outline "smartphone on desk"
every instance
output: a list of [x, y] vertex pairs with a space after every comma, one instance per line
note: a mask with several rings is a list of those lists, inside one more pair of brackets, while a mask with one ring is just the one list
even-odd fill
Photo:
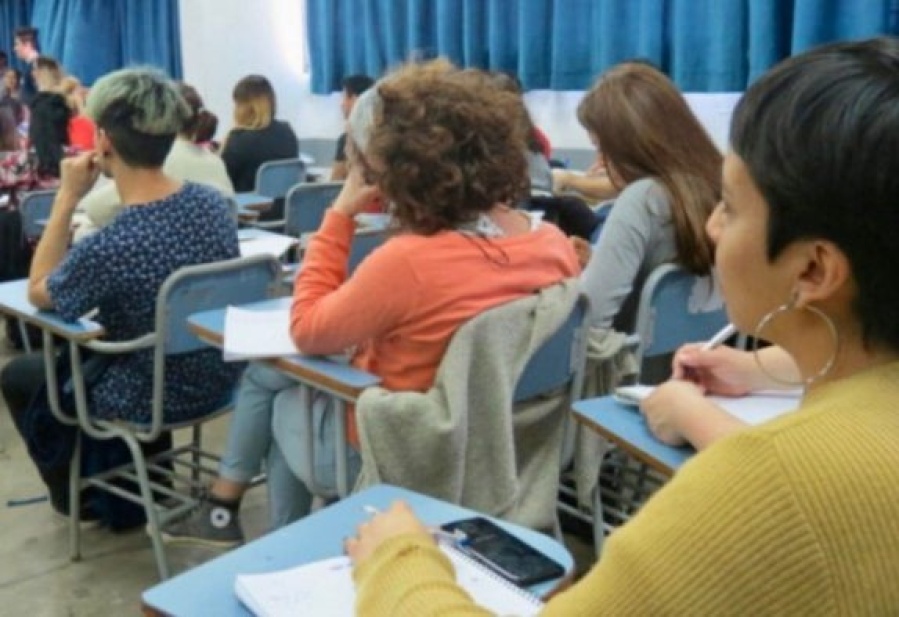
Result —
[[525, 587], [564, 576], [564, 568], [559, 564], [486, 518], [476, 517], [443, 524], [441, 528], [449, 532], [459, 531], [465, 534], [466, 539], [458, 544], [457, 549], [518, 586]]

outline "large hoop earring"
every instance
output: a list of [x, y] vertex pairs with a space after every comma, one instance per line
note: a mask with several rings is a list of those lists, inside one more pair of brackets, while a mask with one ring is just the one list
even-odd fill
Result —
[[755, 363], [761, 372], [769, 379], [776, 383], [790, 387], [807, 387], [826, 376], [832, 369], [835, 364], [840, 346], [840, 339], [838, 330], [834, 322], [826, 313], [814, 306], [804, 306], [801, 310], [807, 310], [819, 317], [827, 326], [833, 341], [833, 352], [823, 367], [816, 373], [809, 377], [795, 382], [783, 379], [769, 372], [764, 366], [758, 353], [758, 347], [762, 332], [776, 317], [783, 313], [796, 309], [795, 299], [791, 299], [788, 303], [782, 305], [764, 315], [759, 322], [753, 332], [753, 345], [752, 352]]

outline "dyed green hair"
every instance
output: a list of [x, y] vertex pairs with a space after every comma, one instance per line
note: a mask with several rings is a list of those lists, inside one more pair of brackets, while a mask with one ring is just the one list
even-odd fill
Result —
[[179, 93], [176, 85], [158, 70], [145, 68], [119, 70], [99, 79], [92, 88], [87, 101], [86, 112], [108, 136], [120, 158], [128, 165], [136, 167], [161, 167], [176, 136], [191, 117], [191, 109]]

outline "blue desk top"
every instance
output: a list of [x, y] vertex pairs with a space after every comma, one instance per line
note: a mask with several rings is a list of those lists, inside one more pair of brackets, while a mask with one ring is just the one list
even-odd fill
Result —
[[238, 192], [233, 197], [238, 207], [239, 208], [258, 209], [268, 207], [272, 205], [274, 200], [270, 197], [252, 192]]
[[653, 436], [638, 408], [621, 404], [611, 396], [603, 397], [579, 401], [573, 404], [574, 415], [577, 420], [595, 430], [629, 453], [663, 473], [671, 475], [696, 452], [690, 447], [673, 447], [662, 443]]
[[[351, 496], [296, 522], [147, 590], [142, 597], [146, 606], [163, 614], [183, 617], [212, 615], [222, 617], [252, 615], [237, 600], [233, 588], [236, 575], [242, 573], [257, 573], [280, 570], [343, 554], [343, 538], [354, 534], [358, 525], [371, 517], [362, 509], [365, 504], [384, 510], [395, 500], [402, 499], [408, 502], [425, 524], [437, 526], [447, 522], [478, 515], [470, 510], [393, 486], [379, 485]], [[573, 558], [563, 546], [551, 538], [537, 532], [497, 520], [496, 522], [535, 548], [554, 559], [565, 568], [566, 577], [533, 587], [532, 591], [543, 597], [567, 580], [573, 569]]]
[[74, 322], [68, 322], [52, 311], [38, 309], [28, 301], [28, 279], [22, 279], [15, 281], [0, 283], [0, 312], [5, 313], [71, 340], [82, 341], [96, 339], [103, 335], [104, 329], [100, 324], [84, 319]]
[[[380, 384], [381, 379], [376, 376], [330, 358], [297, 354], [279, 358], [273, 361], [276, 367], [287, 374], [325, 386], [329, 389], [354, 399], [363, 389]], [[225, 309], [215, 309], [194, 314], [189, 317], [188, 321], [194, 332], [203, 340], [220, 348], [223, 343]], [[243, 305], [239, 308], [251, 310], [273, 310], [282, 309], [289, 310], [292, 300], [284, 297]]]

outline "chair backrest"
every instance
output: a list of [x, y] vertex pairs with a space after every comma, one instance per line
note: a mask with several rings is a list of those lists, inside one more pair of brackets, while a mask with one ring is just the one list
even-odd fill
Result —
[[236, 222], [238, 221], [239, 207], [234, 197], [225, 195], [225, 199], [229, 218]]
[[280, 288], [281, 268], [278, 261], [267, 255], [254, 256], [185, 267], [178, 270], [167, 278], [157, 296], [156, 312], [157, 358], [161, 363], [163, 356], [194, 351], [209, 347], [188, 330], [187, 318], [198, 312], [263, 300], [277, 295]]
[[305, 181], [305, 164], [299, 159], [284, 159], [265, 162], [257, 169], [255, 188], [256, 193], [274, 199], [283, 198], [293, 186]]
[[370, 253], [384, 242], [390, 233], [387, 229], [358, 230], [354, 235], [350, 250], [348, 266], [348, 270], [351, 274], [358, 266]]
[[641, 293], [636, 322], [636, 333], [639, 337], [638, 358], [641, 362], [647, 358], [673, 352], [685, 343], [707, 339], [726, 324], [728, 320], [724, 307], [723, 299], [713, 276], [701, 277], [691, 274], [675, 264], [665, 264], [655, 268], [645, 282]]
[[26, 240], [32, 241], [40, 237], [43, 232], [44, 225], [38, 223], [49, 218], [57, 191], [55, 190], [43, 190], [26, 193], [21, 197], [19, 208], [22, 218], [22, 226], [23, 234]]
[[287, 194], [285, 202], [285, 234], [298, 238], [302, 233], [315, 232], [321, 224], [326, 210], [336, 198], [342, 187], [342, 183], [309, 183], [293, 186]]
[[586, 358], [586, 335], [585, 320], [589, 311], [587, 297], [582, 293], [568, 318], [563, 322], [559, 328], [534, 354], [527, 363], [517, 383], [514, 395], [515, 402], [529, 400], [540, 394], [555, 391], [569, 384], [573, 402], [579, 398]]

